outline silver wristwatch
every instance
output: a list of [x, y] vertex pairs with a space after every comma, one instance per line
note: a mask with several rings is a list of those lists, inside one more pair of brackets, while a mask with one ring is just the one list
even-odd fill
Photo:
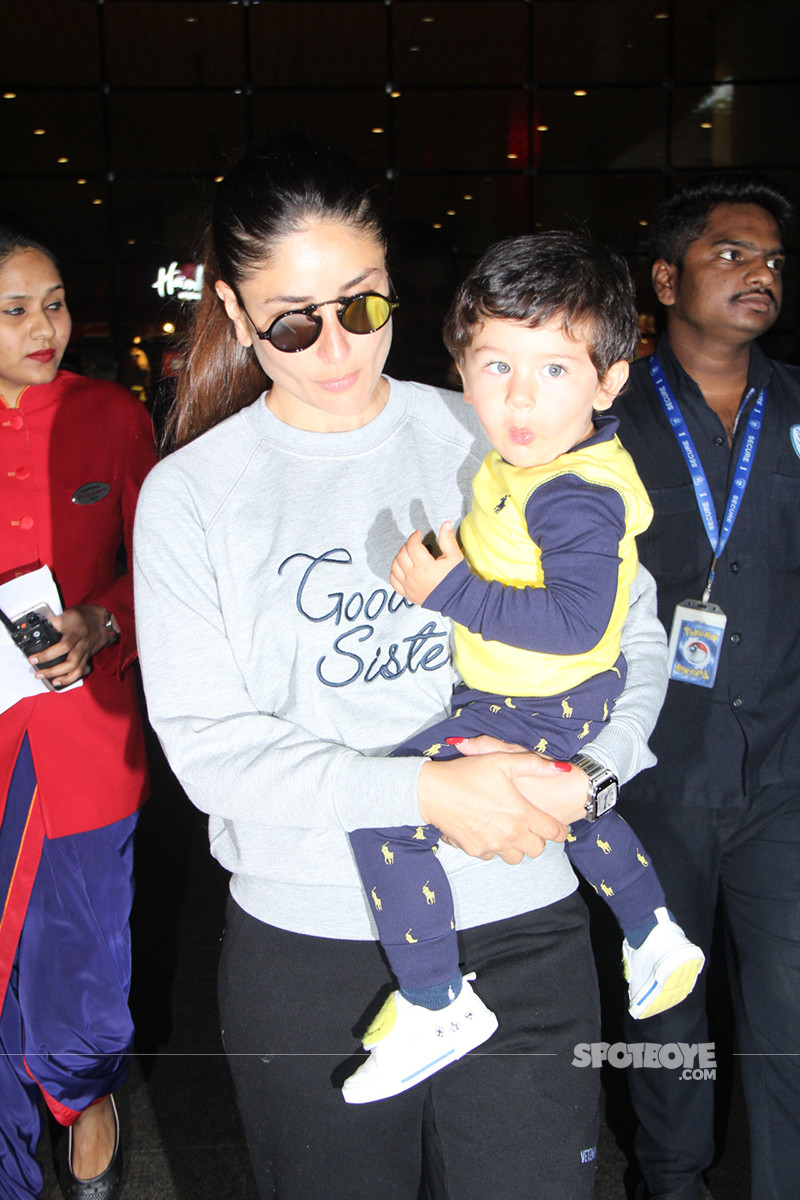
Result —
[[617, 777], [606, 767], [584, 754], [576, 754], [569, 761], [574, 765], [584, 771], [588, 778], [589, 785], [587, 800], [585, 806], [585, 819], [591, 822], [596, 820], [616, 805], [619, 791], [619, 783]]
[[104, 609], [105, 614], [105, 618], [103, 622], [103, 627], [108, 631], [110, 638], [108, 645], [113, 646], [119, 643], [121, 634], [114, 617], [108, 609]]

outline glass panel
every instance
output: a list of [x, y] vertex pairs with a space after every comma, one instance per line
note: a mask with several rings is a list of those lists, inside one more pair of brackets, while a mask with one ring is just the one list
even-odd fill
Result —
[[244, 8], [237, 4], [207, 0], [201, 4], [174, 3], [169, 0], [137, 0], [133, 3], [110, 0], [104, 5], [109, 82], [113, 85], [189, 86], [222, 85], [242, 86], [245, 78], [244, 37]]
[[661, 88], [640, 88], [627, 90], [590, 88], [585, 96], [564, 90], [540, 90], [536, 96], [535, 125], [547, 127], [537, 131], [535, 166], [592, 166], [620, 168], [659, 168], [664, 162], [664, 94]]
[[395, 104], [381, 91], [347, 92], [308, 91], [292, 92], [275, 91], [257, 93], [254, 97], [255, 137], [260, 138], [271, 132], [306, 130], [319, 140], [328, 142], [347, 154], [364, 170], [384, 172], [389, 162], [389, 129], [390, 107]]
[[398, 86], [427, 84], [476, 85], [522, 83], [527, 76], [528, 5], [521, 0], [495, 0], [490, 4], [465, 0], [456, 3], [394, 3], [391, 8], [392, 19], [394, 83]]
[[646, 235], [646, 224], [654, 208], [663, 195], [664, 185], [661, 176], [654, 174], [635, 175], [578, 173], [566, 175], [551, 174], [543, 175], [536, 180], [535, 229], [569, 229], [609, 244], [632, 259], [642, 252], [642, 244]]
[[724, 165], [729, 159], [731, 132], [730, 128], [733, 105], [733, 86], [725, 84], [710, 87], [706, 89], [686, 88], [675, 89], [672, 116], [672, 159], [675, 166], [711, 168], [713, 164]]
[[396, 158], [399, 169], [498, 169], [526, 165], [528, 133], [527, 98], [522, 89], [513, 91], [486, 90], [478, 92], [406, 92], [396, 101], [394, 109]]
[[220, 173], [229, 159], [231, 148], [246, 142], [245, 97], [231, 93], [152, 93], [136, 95], [134, 102], [129, 95], [113, 91], [110, 98], [111, 135], [114, 148], [114, 165], [117, 172], [142, 172], [149, 175], [203, 172], [213, 175]]
[[386, 9], [382, 3], [295, 3], [262, 3], [251, 8], [252, 66], [254, 84], [266, 85], [322, 85], [347, 86], [384, 84], [388, 78], [386, 63]]
[[[3, 123], [3, 174], [47, 174], [72, 178], [104, 170], [105, 166], [102, 138], [102, 105], [99, 95], [72, 93], [65, 96], [54, 92], [24, 92], [12, 100], [0, 99], [0, 113]], [[68, 163], [58, 163], [59, 158], [68, 158]]]
[[538, 0], [533, 6], [534, 24], [534, 78], [537, 83], [575, 81], [576, 87], [596, 82], [659, 81], [667, 74], [667, 45], [669, 29], [666, 0], [606, 0], [601, 5], [594, 0]]
[[175, 179], [157, 182], [146, 180], [120, 180], [114, 186], [115, 241], [114, 250], [124, 263], [147, 263], [152, 282], [156, 279], [158, 266], [168, 267], [171, 261], [188, 262], [196, 257], [213, 198], [215, 183], [207, 176], [201, 179]]
[[[109, 294], [111, 279], [111, 271], [107, 260], [98, 262], [82, 262], [71, 265], [65, 274], [68, 304], [73, 322], [72, 342], [79, 342], [85, 337], [94, 337], [107, 331], [112, 307]], [[92, 364], [91, 374], [101, 374], [96, 365]], [[114, 373], [109, 373], [109, 378], [115, 378]]]
[[714, 80], [721, 81], [738, 77], [751, 79], [764, 78], [797, 77], [797, 46], [800, 41], [800, 5], [786, 0], [677, 0], [675, 39], [675, 72], [678, 79]]
[[520, 174], [504, 176], [459, 174], [448, 176], [401, 176], [397, 185], [394, 201], [394, 214], [411, 246], [416, 238], [421, 244], [439, 247], [446, 243], [457, 255], [478, 257], [493, 241], [525, 231], [528, 225], [530, 181]]
[[[3, 184], [3, 205], [22, 213], [41, 228], [53, 244], [64, 272], [68, 291], [72, 292], [71, 262], [80, 259], [107, 261], [108, 233], [108, 210], [105, 201], [107, 193], [105, 181], [96, 177], [89, 177], [85, 185], [79, 186], [73, 180], [63, 181], [35, 179], [5, 180]], [[105, 202], [99, 205], [92, 203], [96, 198]]]
[[100, 65], [97, 8], [95, 0], [59, 0], [56, 14], [53, 0], [2, 0], [2, 33], [0, 37], [0, 73], [5, 86], [15, 84], [35, 84], [92, 86], [100, 83]]
[[795, 164], [800, 156], [800, 119], [797, 114], [800, 103], [800, 87], [787, 85], [749, 85], [724, 83], [702, 89], [676, 88], [673, 124], [673, 161], [678, 166], [700, 166], [714, 168], [741, 165], [769, 167]]

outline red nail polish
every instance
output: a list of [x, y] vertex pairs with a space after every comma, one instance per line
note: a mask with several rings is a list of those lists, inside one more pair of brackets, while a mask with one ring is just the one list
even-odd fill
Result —
[[562, 761], [553, 760], [552, 764], [555, 769], [561, 772], [569, 772], [572, 768], [572, 764], [568, 762]]
[[458, 745], [464, 742], [465, 738], [458, 736], [450, 737], [445, 739], [446, 745]]

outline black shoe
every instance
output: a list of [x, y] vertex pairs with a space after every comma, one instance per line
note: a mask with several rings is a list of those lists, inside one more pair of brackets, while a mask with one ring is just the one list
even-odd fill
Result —
[[113, 1094], [110, 1099], [115, 1122], [115, 1144], [110, 1162], [102, 1173], [88, 1180], [79, 1179], [72, 1173], [72, 1128], [69, 1128], [67, 1162], [67, 1178], [65, 1192], [67, 1200], [115, 1200], [119, 1193], [121, 1183], [123, 1158], [120, 1137], [119, 1120]]

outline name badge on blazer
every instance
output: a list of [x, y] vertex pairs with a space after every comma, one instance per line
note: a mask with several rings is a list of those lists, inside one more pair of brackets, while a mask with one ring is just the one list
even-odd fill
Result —
[[79, 505], [88, 505], [97, 503], [106, 497], [109, 493], [111, 489], [109, 483], [99, 482], [90, 482], [82, 485], [74, 492], [71, 498], [72, 502]]

